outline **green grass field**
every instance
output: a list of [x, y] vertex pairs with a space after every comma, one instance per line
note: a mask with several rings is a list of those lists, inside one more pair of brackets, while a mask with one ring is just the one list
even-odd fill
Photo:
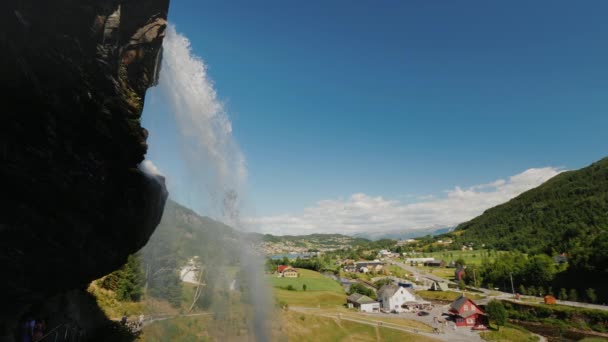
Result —
[[498, 331], [492, 330], [480, 333], [480, 335], [483, 339], [487, 341], [508, 342], [516, 341], [520, 342], [535, 342], [539, 341], [539, 337], [524, 329], [523, 328], [511, 325], [506, 326], [502, 327]]
[[[275, 276], [268, 276], [267, 279], [273, 287], [273, 292], [274, 296], [279, 303], [286, 304], [293, 306], [316, 307], [326, 308], [341, 307], [346, 303], [346, 294], [339, 283], [314, 271], [303, 269], [298, 269], [300, 276], [297, 278], [279, 278]], [[290, 285], [296, 290], [294, 291], [285, 290]], [[303, 290], [303, 284], [306, 284], [306, 291]]]
[[481, 250], [465, 251], [455, 250], [453, 251], [431, 252], [423, 253], [421, 257], [432, 257], [436, 259], [443, 260], [447, 263], [453, 260], [455, 261], [462, 258], [467, 265], [480, 265], [483, 258], [487, 259], [491, 262], [498, 256], [505, 252], [495, 251]]
[[307, 287], [307, 291], [326, 291], [340, 293], [340, 294], [344, 293], [343, 289], [339, 283], [329, 278], [327, 278], [317, 272], [305, 269], [298, 269], [300, 276], [297, 278], [280, 278], [273, 275], [268, 277], [269, 280], [272, 286], [276, 288], [286, 288], [290, 285], [294, 287], [298, 291], [302, 291], [305, 283]]
[[415, 268], [422, 270], [427, 273], [446, 279], [450, 280], [454, 280], [455, 274], [455, 269], [451, 268], [431, 267], [418, 266]]
[[[415, 292], [423, 298], [429, 300], [439, 300], [452, 301], [459, 297], [461, 294], [460, 292], [448, 291], [419, 291]], [[465, 293], [465, 296], [473, 300], [486, 298], [485, 296], [477, 294], [469, 293]]]
[[286, 335], [289, 341], [331, 342], [338, 341], [410, 341], [431, 342], [436, 340], [425, 336], [417, 335], [387, 328], [330, 318], [293, 312], [286, 312], [283, 316], [283, 323], [280, 327], [282, 333]]

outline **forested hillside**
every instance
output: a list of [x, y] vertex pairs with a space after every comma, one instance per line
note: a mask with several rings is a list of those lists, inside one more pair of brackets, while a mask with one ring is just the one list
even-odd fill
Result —
[[490, 209], [480, 216], [458, 226], [455, 232], [450, 234], [458, 244], [473, 243], [476, 247], [484, 244], [488, 248], [499, 250], [521, 251], [530, 255], [543, 253], [552, 256], [563, 253], [567, 254], [568, 266], [566, 271], [557, 274], [552, 284], [557, 287], [579, 288], [581, 291], [586, 288], [595, 288], [601, 291], [600, 298], [608, 301], [608, 294], [605, 289], [605, 283], [608, 278], [608, 157], [582, 169], [561, 173], [540, 186], [524, 193], [504, 204]]

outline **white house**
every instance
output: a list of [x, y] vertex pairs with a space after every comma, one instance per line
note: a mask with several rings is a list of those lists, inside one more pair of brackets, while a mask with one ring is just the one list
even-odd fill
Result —
[[429, 305], [430, 303], [417, 296], [409, 289], [393, 284], [389, 284], [381, 287], [377, 293], [380, 304], [384, 310], [400, 312], [407, 311], [412, 308]]
[[364, 295], [357, 293], [355, 293], [347, 297], [347, 302], [351, 305], [358, 309], [362, 312], [378, 312], [380, 308], [380, 304], [376, 301]]

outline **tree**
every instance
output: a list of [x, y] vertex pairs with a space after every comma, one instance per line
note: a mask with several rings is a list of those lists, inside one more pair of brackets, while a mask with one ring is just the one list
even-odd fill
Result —
[[497, 328], [499, 331], [501, 324], [503, 327], [506, 322], [508, 317], [507, 312], [502, 302], [495, 300], [491, 300], [486, 307], [486, 312], [488, 316], [490, 321], [493, 321], [497, 326]]
[[586, 296], [589, 302], [591, 303], [595, 303], [597, 300], [597, 295], [594, 289], [592, 288], [588, 288], [586, 291]]
[[568, 299], [567, 290], [565, 288], [561, 288], [558, 295], [558, 299], [561, 300], [566, 300]]
[[464, 281], [465, 280], [460, 280], [458, 284], [459, 284], [459, 286], [460, 290], [464, 290], [466, 289], [466, 285]]
[[577, 290], [573, 288], [573, 289], [570, 290], [568, 294], [568, 297], [570, 301], [577, 301], [578, 299], [578, 295]]
[[305, 284], [302, 285], [302, 290], [305, 291], [307, 290], [307, 285]]
[[359, 283], [354, 283], [356, 284], [352, 284], [349, 290], [349, 295], [356, 293], [362, 294], [369, 297], [375, 297], [375, 294], [373, 290], [368, 288], [363, 285]]
[[520, 294], [524, 295], [528, 294], [527, 293], [525, 286], [523, 285], [524, 284], [520, 285], [518, 290]]

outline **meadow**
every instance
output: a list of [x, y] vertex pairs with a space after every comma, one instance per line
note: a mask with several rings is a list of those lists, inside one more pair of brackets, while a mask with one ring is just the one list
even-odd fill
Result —
[[295, 278], [280, 278], [275, 275], [267, 276], [270, 282], [272, 287], [287, 289], [287, 287], [291, 285], [296, 291], [303, 291], [303, 285], [306, 285], [306, 291], [326, 291], [340, 293], [344, 293], [344, 291], [340, 284], [334, 280], [326, 277], [319, 273], [311, 270], [303, 269], [298, 269], [299, 277]]
[[480, 265], [483, 259], [487, 259], [488, 261], [493, 262], [496, 257], [505, 252], [499, 251], [487, 250], [482, 249], [478, 250], [467, 250], [465, 251], [457, 250], [434, 252], [426, 252], [421, 255], [423, 257], [432, 257], [439, 260], [443, 260], [447, 263], [453, 260], [454, 261], [461, 259], [465, 262], [466, 265]]
[[[298, 269], [300, 277], [296, 278], [280, 278], [270, 274], [267, 278], [273, 288], [273, 293], [275, 298], [280, 305], [284, 305], [310, 307], [317, 307], [326, 308], [343, 306], [346, 302], [346, 294], [340, 284], [334, 280], [326, 277], [319, 273], [314, 271], [303, 269]], [[294, 290], [286, 290], [290, 285]], [[304, 285], [306, 285], [306, 290], [302, 290]]]
[[378, 326], [379, 325], [370, 325], [332, 318], [305, 314], [294, 312], [286, 312], [283, 316], [283, 323], [280, 328], [290, 341], [308, 341], [312, 342], [339, 341], [411, 341], [430, 342], [438, 340], [424, 336], [414, 334]]

